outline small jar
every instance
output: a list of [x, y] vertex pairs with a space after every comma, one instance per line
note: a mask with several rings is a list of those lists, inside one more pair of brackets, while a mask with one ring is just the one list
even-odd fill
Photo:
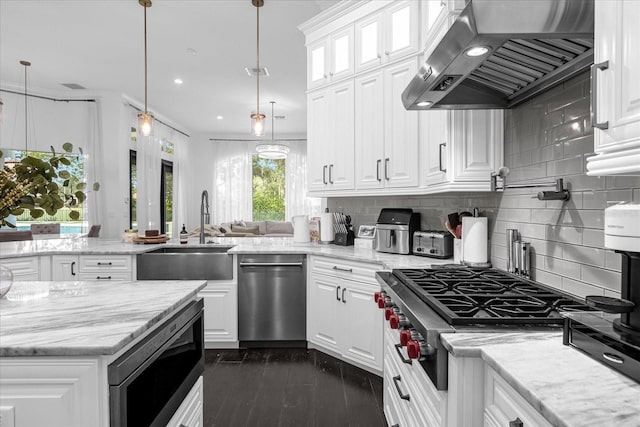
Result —
[[134, 229], [125, 229], [122, 235], [122, 242], [125, 243], [132, 243], [134, 238], [138, 236], [138, 231]]

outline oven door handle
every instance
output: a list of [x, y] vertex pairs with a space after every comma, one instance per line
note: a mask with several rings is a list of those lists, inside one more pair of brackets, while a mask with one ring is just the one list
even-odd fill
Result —
[[403, 355], [401, 351], [402, 345], [400, 344], [396, 344], [394, 345], [399, 356], [402, 362], [406, 364], [412, 365], [412, 360], [410, 359], [406, 359]]
[[409, 394], [403, 394], [401, 390], [400, 389], [399, 382], [401, 382], [401, 378], [400, 375], [398, 375], [393, 377], [394, 384], [398, 394], [401, 399], [405, 400], [410, 401], [410, 397]]

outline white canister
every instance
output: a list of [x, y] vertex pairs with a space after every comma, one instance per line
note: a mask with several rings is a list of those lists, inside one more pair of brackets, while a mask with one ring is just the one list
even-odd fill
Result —
[[309, 219], [307, 215], [297, 215], [292, 218], [292, 221], [294, 229], [294, 237], [293, 235], [294, 242], [301, 243], [305, 243], [310, 241]]

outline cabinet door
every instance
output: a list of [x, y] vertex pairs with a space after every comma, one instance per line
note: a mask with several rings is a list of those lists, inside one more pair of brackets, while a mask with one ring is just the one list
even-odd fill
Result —
[[327, 144], [318, 148], [327, 152], [330, 157], [327, 176], [330, 189], [335, 190], [345, 190], [354, 189], [354, 82], [351, 80], [345, 83], [330, 86], [330, 103], [329, 114], [330, 120], [326, 120], [321, 124], [331, 131]]
[[356, 67], [356, 73], [381, 64], [382, 60], [383, 40], [382, 32], [383, 30], [383, 21], [384, 13], [381, 11], [357, 22], [355, 27], [356, 37], [356, 49], [355, 53]]
[[420, 144], [423, 155], [421, 159], [421, 172], [423, 185], [435, 185], [448, 181], [447, 169], [448, 161], [448, 149], [450, 138], [449, 132], [450, 126], [449, 122], [452, 112], [441, 110], [433, 110], [429, 111], [424, 111], [419, 113]]
[[52, 280], [79, 280], [78, 274], [79, 270], [78, 256], [66, 255], [52, 255], [51, 272], [51, 276]]
[[307, 50], [308, 54], [307, 62], [308, 78], [307, 84], [308, 88], [316, 87], [326, 83], [328, 79], [327, 73], [328, 67], [328, 60], [327, 62], [329, 46], [326, 39], [322, 39], [308, 46]]
[[379, 71], [356, 79], [355, 84], [355, 145], [356, 149], [355, 162], [356, 188], [360, 189], [371, 188], [381, 188], [385, 185], [383, 179], [384, 169], [384, 129], [383, 116], [384, 112], [383, 93], [383, 73]]
[[374, 292], [379, 291], [379, 286], [364, 284], [358, 282], [342, 280], [343, 288], [340, 292], [343, 315], [342, 316], [341, 327], [344, 331], [342, 349], [342, 353], [346, 358], [354, 360], [378, 370], [382, 370], [383, 338], [383, 318], [379, 309], [373, 298]]
[[329, 151], [327, 146], [328, 142], [328, 101], [327, 90], [319, 90], [308, 95], [308, 168], [307, 172], [308, 178], [308, 191], [322, 191], [326, 190], [328, 184], [327, 177], [329, 160], [328, 162]]
[[385, 188], [418, 186], [418, 111], [406, 111], [401, 101], [401, 95], [408, 83], [414, 75], [417, 68], [417, 62], [415, 58], [385, 69], [384, 74], [385, 94], [384, 98], [385, 118], [385, 149], [384, 170]]
[[316, 344], [335, 351], [339, 351], [339, 344], [341, 333], [341, 329], [345, 326], [337, 319], [338, 311], [341, 307], [340, 298], [340, 294], [341, 288], [339, 279], [328, 276], [315, 274], [310, 274], [307, 317], [307, 339]]
[[212, 285], [210, 281], [208, 286], [199, 293], [204, 302], [204, 332], [205, 346], [207, 343], [226, 342], [233, 342], [238, 341], [238, 316], [237, 285]]
[[[14, 281], [41, 280], [40, 269], [40, 261], [38, 256], [32, 256], [28, 257], [23, 257], [4, 259], [0, 260], [0, 264], [10, 269], [12, 273]], [[46, 280], [44, 277], [42, 280]]]
[[[418, 51], [419, 36], [420, 30], [418, 27], [419, 10], [421, 2], [413, 1], [394, 1], [390, 7], [386, 10], [384, 31], [385, 45], [384, 56], [385, 61], [391, 61]], [[413, 70], [414, 75], [416, 70]]]
[[592, 93], [592, 106], [595, 153], [602, 154], [589, 158], [587, 167], [589, 175], [599, 175], [640, 174], [640, 82], [637, 78], [640, 72], [640, 57], [637, 53], [640, 48], [640, 28], [637, 24], [637, 18], [640, 14], [640, 3], [635, 1], [595, 1], [595, 64], [592, 70]]
[[353, 52], [354, 40], [354, 33], [353, 24], [345, 29], [332, 34], [330, 40], [330, 47], [331, 63], [329, 76], [331, 80], [336, 80], [354, 73], [354, 56]]

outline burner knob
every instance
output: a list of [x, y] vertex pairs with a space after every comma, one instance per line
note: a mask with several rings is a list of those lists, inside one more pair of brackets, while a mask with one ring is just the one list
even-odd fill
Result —
[[385, 293], [383, 292], [375, 292], [374, 295], [374, 302], [378, 303], [379, 299], [384, 297], [385, 295]]
[[431, 359], [435, 354], [435, 349], [430, 345], [421, 339], [415, 340], [411, 339], [407, 344], [407, 354], [410, 359], [419, 359], [421, 356], [427, 359]]
[[399, 310], [395, 307], [390, 306], [392, 307], [387, 307], [385, 310], [385, 318], [386, 320], [390, 320], [390, 318], [393, 314]]
[[410, 340], [407, 343], [407, 353], [409, 358], [412, 359], [418, 359], [420, 355], [420, 345], [418, 341]]
[[408, 321], [405, 316], [399, 313], [394, 313], [394, 314], [390, 316], [389, 320], [391, 329], [397, 329], [401, 326], [406, 326], [408, 325]]
[[380, 297], [377, 302], [379, 308], [383, 309], [386, 307], [391, 306], [391, 300], [390, 298], [385, 296], [386, 297]]
[[403, 346], [407, 346], [407, 344], [410, 340], [417, 339], [417, 332], [414, 330], [409, 329], [405, 329], [401, 331], [400, 332], [400, 344]]

